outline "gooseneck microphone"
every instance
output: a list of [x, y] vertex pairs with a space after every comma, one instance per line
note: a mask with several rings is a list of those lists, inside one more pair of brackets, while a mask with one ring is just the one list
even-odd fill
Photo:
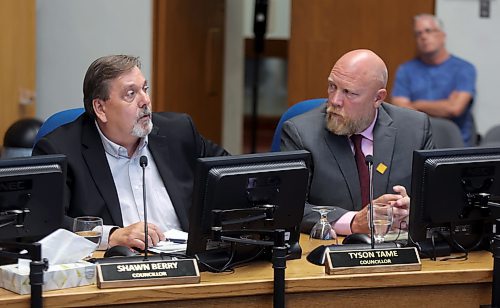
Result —
[[145, 244], [144, 257], [144, 261], [148, 261], [148, 224], [147, 215], [146, 196], [146, 192], [145, 173], [146, 167], [148, 163], [148, 157], [144, 155], [140, 157], [140, 166], [142, 167], [143, 173], [143, 195], [144, 217], [144, 226], [145, 238], [144, 240]]
[[370, 230], [371, 244], [371, 248], [374, 249], [375, 248], [374, 233], [374, 223], [373, 202], [373, 156], [371, 155], [366, 155], [365, 158], [365, 163], [366, 163], [368, 167], [369, 181], [369, 224]]

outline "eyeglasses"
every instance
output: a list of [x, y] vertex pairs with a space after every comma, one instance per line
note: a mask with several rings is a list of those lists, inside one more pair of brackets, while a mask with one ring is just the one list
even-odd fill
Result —
[[430, 34], [438, 32], [440, 32], [440, 30], [436, 28], [427, 28], [422, 31], [418, 31], [414, 32], [415, 37], [419, 38], [420, 37], [425, 33], [426, 34]]

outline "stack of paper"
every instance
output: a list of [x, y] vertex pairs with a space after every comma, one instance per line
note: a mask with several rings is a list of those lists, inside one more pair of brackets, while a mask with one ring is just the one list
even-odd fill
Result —
[[183, 253], [186, 251], [187, 245], [188, 233], [183, 231], [171, 229], [171, 230], [164, 232], [166, 239], [165, 241], [160, 241], [156, 246], [149, 248], [149, 251], [157, 253], [169, 253], [178, 252]]

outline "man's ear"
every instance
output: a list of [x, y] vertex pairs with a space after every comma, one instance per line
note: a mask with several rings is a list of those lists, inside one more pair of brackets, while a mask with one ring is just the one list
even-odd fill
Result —
[[108, 122], [107, 121], [107, 118], [105, 112], [105, 102], [102, 100], [98, 98], [96, 98], [92, 101], [92, 105], [97, 118], [99, 120], [104, 123]]
[[378, 108], [382, 103], [387, 96], [387, 90], [385, 89], [379, 89], [375, 97], [375, 107]]

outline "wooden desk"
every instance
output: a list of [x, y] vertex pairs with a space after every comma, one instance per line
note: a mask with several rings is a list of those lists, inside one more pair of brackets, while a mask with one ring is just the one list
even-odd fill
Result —
[[[286, 295], [287, 307], [317, 307], [324, 302], [337, 307], [361, 306], [366, 307], [398, 306], [403, 307], [477, 307], [481, 304], [490, 304], [493, 261], [491, 253], [483, 251], [473, 252], [467, 261], [431, 261], [425, 258], [421, 271], [408, 272], [344, 275], [332, 276], [324, 274], [324, 268], [308, 263], [305, 257], [310, 250], [319, 245], [317, 241], [312, 243], [302, 238], [303, 259], [287, 261], [286, 278]], [[273, 271], [270, 262], [259, 262], [238, 269], [233, 273], [211, 274], [202, 272], [201, 283], [188, 285], [124, 288], [101, 290], [94, 286], [89, 286], [53, 291], [43, 292], [45, 307], [70, 306], [104, 306], [118, 304], [129, 304], [125, 306], [136, 306], [138, 302], [145, 303], [140, 307], [164, 306], [167, 301], [174, 307], [211, 307], [217, 305], [248, 307], [272, 307]], [[29, 296], [22, 296], [0, 288], [0, 305], [28, 307], [29, 303]]]

